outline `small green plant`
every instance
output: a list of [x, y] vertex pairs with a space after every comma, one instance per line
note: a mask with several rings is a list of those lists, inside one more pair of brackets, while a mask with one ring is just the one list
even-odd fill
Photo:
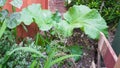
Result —
[[[30, 55], [26, 55], [27, 53], [31, 54], [31, 58], [28, 58], [28, 61], [29, 59], [32, 60], [31, 58], [33, 57], [35, 59], [31, 62], [30, 67], [33, 68], [37, 65], [37, 66], [40, 66], [41, 63], [44, 63], [44, 64], [42, 64], [42, 65], [44, 68], [49, 68], [52, 67], [52, 65], [56, 64], [56, 63], [60, 63], [61, 61], [71, 57], [80, 56], [80, 55], [64, 55], [64, 56], [59, 56], [57, 57], [55, 56], [57, 52], [56, 50], [53, 49], [51, 49], [51, 51], [49, 52], [48, 56], [47, 55], [44, 55], [39, 51], [29, 46], [29, 47], [18, 47], [10, 51], [9, 51], [5, 54], [4, 58], [1, 60], [3, 62], [0, 65], [1, 68], [5, 68], [7, 65], [12, 68], [14, 66], [14, 63], [12, 64], [12, 62], [11, 62], [11, 65], [8, 65], [8, 60], [10, 62], [10, 58], [13, 56], [13, 57], [15, 57], [15, 53], [17, 55], [16, 60], [18, 61], [18, 63], [15, 64], [20, 64], [19, 62], [21, 61], [18, 59], [17, 58], [20, 58], [20, 56], [19, 55], [21, 55], [21, 54], [20, 54], [21, 52], [27, 52], [26, 54], [23, 53], [22, 55], [23, 56], [23, 55], [26, 55], [26, 57], [24, 56], [24, 57], [22, 57], [22, 59], [29, 57]], [[36, 63], [36, 60], [42, 62], [38, 64]], [[37, 60], [39, 58], [39, 59], [43, 59], [43, 61]], [[27, 59], [24, 59], [27, 60]], [[39, 67], [36, 67], [39, 68]], [[26, 63], [28, 63], [26, 62]], [[18, 66], [20, 66], [18, 65]], [[34, 44], [33, 44], [34, 45]], [[29, 61], [30, 62], [30, 61]]]
[[[68, 49], [69, 49], [71, 54], [76, 54], [81, 55], [82, 53], [82, 46], [76, 45], [72, 45], [74, 46], [69, 46]], [[75, 62], [76, 61], [80, 60], [80, 58], [81, 57], [77, 56], [75, 57], [74, 58]]]
[[4, 20], [6, 19], [3, 19], [7, 16], [8, 12], [6, 10], [0, 11], [0, 26], [1, 24], [0, 33], [0, 39], [3, 34], [6, 28], [6, 24]]
[[3, 23], [0, 30], [0, 39], [3, 34], [6, 28], [6, 23]]
[[57, 63], [59, 63], [63, 60], [67, 59], [67, 58], [79, 56], [80, 58], [80, 55], [74, 55], [76, 54], [72, 55], [67, 55], [59, 57], [55, 59], [54, 59], [56, 51], [54, 48], [49, 54], [46, 62], [45, 63], [45, 64], [44, 68], [49, 68], [53, 65]]

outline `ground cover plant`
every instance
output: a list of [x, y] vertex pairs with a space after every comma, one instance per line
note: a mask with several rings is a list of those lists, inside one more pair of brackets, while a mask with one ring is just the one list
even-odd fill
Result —
[[[108, 32], [107, 31], [107, 26], [105, 20], [104, 20], [96, 9], [91, 9], [88, 7], [84, 5], [75, 5], [68, 10], [63, 16], [63, 18], [60, 16], [58, 12], [57, 12], [53, 14], [51, 11], [42, 9], [40, 4], [33, 4], [25, 8], [20, 12], [15, 12], [15, 10], [13, 10], [14, 12], [10, 14], [7, 10], [2, 10], [0, 13], [0, 22], [1, 26], [0, 31], [0, 39], [2, 42], [0, 43], [0, 47], [2, 51], [0, 51], [0, 68], [8, 68], [6, 67], [13, 68], [17, 68], [21, 67], [26, 68], [42, 68], [59, 67], [64, 65], [64, 61], [66, 61], [65, 59], [72, 57], [74, 58], [68, 60], [73, 62], [71, 63], [67, 61], [68, 62], [68, 66], [71, 67], [75, 62], [76, 61], [80, 60], [80, 58], [82, 54], [82, 46], [76, 45], [70, 46], [66, 43], [68, 42], [67, 39], [73, 35], [74, 31], [74, 29], [78, 28], [83, 32], [90, 38], [97, 40], [99, 37], [99, 32], [103, 32], [107, 37]], [[33, 22], [34, 22], [38, 25], [39, 29], [39, 30], [43, 31], [44, 34], [40, 34], [39, 31], [34, 39], [34, 40], [30, 38], [25, 38], [20, 44], [16, 44], [15, 40], [16, 40], [15, 36], [16, 32], [15, 28], [22, 23], [26, 31], [25, 25], [29, 25]], [[13, 0], [13, 2], [11, 2], [14, 7], [18, 7], [22, 5], [22, 1], [20, 5], [15, 5]], [[21, 1], [19, 0], [18, 0], [18, 2]], [[0, 0], [3, 1], [5, 0]], [[83, 10], [84, 8], [84, 12]]]

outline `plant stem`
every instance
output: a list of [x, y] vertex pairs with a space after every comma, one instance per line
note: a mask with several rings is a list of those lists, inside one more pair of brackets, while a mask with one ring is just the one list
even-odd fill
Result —
[[0, 7], [0, 11], [2, 11], [2, 7]]
[[39, 33], [37, 33], [36, 40], [35, 39], [35, 44], [38, 45]]
[[25, 31], [28, 32], [28, 30], [26, 26], [22, 23], [21, 24], [22, 26]]
[[6, 25], [5, 21], [4, 21], [0, 30], [0, 38], [1, 38], [7, 26]]
[[12, 8], [12, 12], [16, 12], [16, 9], [13, 5]]

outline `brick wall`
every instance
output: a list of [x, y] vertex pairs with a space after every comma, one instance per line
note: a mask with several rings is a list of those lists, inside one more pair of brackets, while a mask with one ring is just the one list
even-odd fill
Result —
[[48, 8], [53, 12], [55, 12], [57, 9], [62, 15], [66, 10], [64, 4], [64, 0], [49, 0], [49, 5], [48, 3], [49, 7]]

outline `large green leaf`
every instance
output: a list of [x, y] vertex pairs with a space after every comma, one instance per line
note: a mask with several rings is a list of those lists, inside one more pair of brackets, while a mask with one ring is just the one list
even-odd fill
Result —
[[21, 13], [21, 18], [17, 20], [20, 22], [24, 22], [25, 25], [30, 25], [33, 21], [33, 17], [25, 7], [22, 11], [23, 12], [19, 12]]
[[23, 3], [23, 1], [21, 0], [13, 0], [9, 3], [12, 5], [18, 8], [21, 8]]
[[5, 20], [5, 22], [8, 28], [12, 28], [10, 29], [14, 28], [22, 22], [17, 21], [20, 17], [21, 16], [20, 13], [16, 12], [9, 15], [8, 16], [8, 11], [6, 10], [2, 10], [0, 13], [0, 21], [2, 24]]
[[7, 27], [12, 28], [10, 29], [14, 28], [22, 22], [19, 22], [16, 20], [20, 18], [20, 13], [14, 12], [16, 13], [12, 13], [9, 18], [8, 16], [5, 20], [7, 24]]
[[42, 10], [40, 5], [38, 4], [33, 4], [29, 6], [28, 7], [23, 9], [21, 13], [21, 17], [20, 21], [23, 22], [25, 23], [23, 24], [29, 25], [34, 21], [35, 21], [40, 29], [41, 30], [46, 31], [52, 28], [52, 13], [48, 10]]
[[0, 22], [2, 23], [8, 15], [8, 11], [6, 10], [2, 10], [0, 13]]
[[81, 5], [79, 6], [75, 5], [69, 9], [64, 15], [65, 20], [70, 24], [73, 29], [76, 28], [81, 28], [85, 33], [86, 34], [91, 38], [94, 39], [98, 39], [99, 37], [99, 32], [103, 32], [103, 33], [107, 34], [107, 26], [105, 21], [101, 16], [97, 10], [88, 8], [87, 6]]
[[61, 20], [59, 23], [55, 23], [54, 26], [55, 30], [53, 30], [61, 36], [68, 37], [72, 35], [73, 28], [69, 25], [71, 24], [68, 24], [65, 20]]
[[41, 30], [46, 31], [51, 29], [53, 25], [52, 17], [52, 13], [50, 11], [46, 10], [42, 10], [40, 15], [38, 20], [37, 18], [39, 17], [36, 17], [37, 20], [36, 21], [36, 22]]
[[4, 6], [4, 5], [6, 1], [7, 0], [0, 0], [0, 7], [3, 6]]

